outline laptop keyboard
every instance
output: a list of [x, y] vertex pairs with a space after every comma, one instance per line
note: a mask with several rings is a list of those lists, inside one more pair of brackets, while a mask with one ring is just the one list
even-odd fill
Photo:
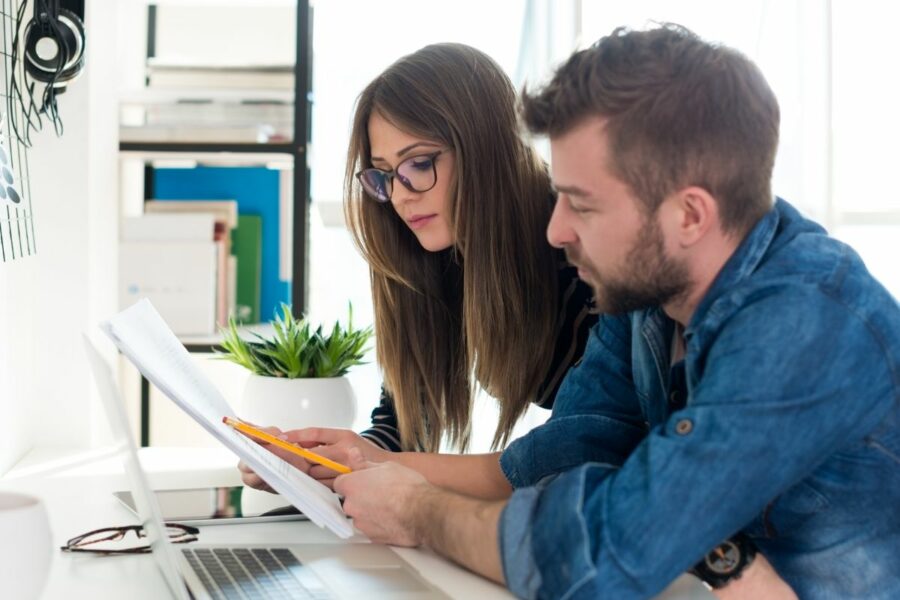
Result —
[[217, 600], [298, 599], [323, 600], [332, 598], [316, 575], [300, 563], [288, 548], [184, 548], [182, 552], [192, 568], [201, 580], [213, 599]]

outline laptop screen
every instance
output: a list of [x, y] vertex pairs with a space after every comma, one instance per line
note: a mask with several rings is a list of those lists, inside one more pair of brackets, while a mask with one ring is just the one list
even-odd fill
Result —
[[175, 598], [186, 600], [190, 598], [178, 570], [174, 549], [168, 540], [160, 509], [139, 460], [136, 445], [129, 429], [123, 402], [115, 383], [111, 369], [86, 335], [84, 341], [91, 370], [109, 423], [117, 453], [122, 459], [138, 514], [148, 540], [151, 546], [153, 556]]

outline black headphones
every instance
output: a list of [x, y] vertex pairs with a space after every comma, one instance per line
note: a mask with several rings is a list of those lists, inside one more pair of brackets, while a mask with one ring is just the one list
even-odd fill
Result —
[[84, 67], [85, 31], [81, 20], [73, 11], [59, 7], [59, 0], [34, 0], [33, 16], [26, 26], [24, 37], [24, 68], [34, 80], [45, 83], [55, 88], [64, 88], [68, 82], [76, 78]]

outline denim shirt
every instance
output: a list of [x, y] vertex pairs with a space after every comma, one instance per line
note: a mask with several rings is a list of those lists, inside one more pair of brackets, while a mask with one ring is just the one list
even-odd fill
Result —
[[593, 330], [582, 362], [567, 374], [548, 422], [511, 444], [501, 457], [502, 469], [515, 489], [501, 517], [498, 531], [507, 586], [518, 596], [549, 598], [646, 597], [657, 593], [723, 540], [743, 529], [801, 598], [900, 598], [900, 305], [867, 271], [857, 254], [780, 199], [754, 228], [721, 270], [684, 331], [686, 401], [669, 402], [670, 346], [675, 324], [658, 308], [603, 318]]

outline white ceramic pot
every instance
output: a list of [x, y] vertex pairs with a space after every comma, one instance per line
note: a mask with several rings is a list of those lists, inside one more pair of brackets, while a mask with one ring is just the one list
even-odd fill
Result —
[[356, 399], [349, 381], [345, 377], [331, 378], [307, 378], [291, 379], [250, 375], [245, 386], [242, 396], [240, 419], [262, 426], [275, 426], [283, 430], [297, 429], [314, 426], [318, 427], [351, 428], [356, 415]]
[[52, 542], [46, 510], [38, 498], [18, 493], [0, 492], [0, 587], [0, 597], [21, 600], [33, 600], [39, 597], [48, 578], [52, 557]]

